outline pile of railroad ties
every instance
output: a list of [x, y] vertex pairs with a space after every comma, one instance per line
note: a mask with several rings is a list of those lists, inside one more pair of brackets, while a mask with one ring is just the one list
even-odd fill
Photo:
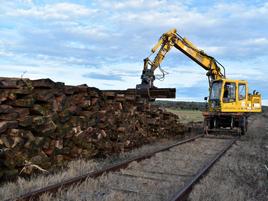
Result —
[[49, 170], [53, 167], [62, 166], [68, 161], [78, 158], [85, 158], [100, 157], [108, 155], [112, 153], [119, 153], [152, 141], [157, 138], [181, 135], [184, 133], [186, 128], [178, 122], [178, 117], [159, 108], [143, 102], [137, 95], [130, 95], [121, 91], [102, 91], [96, 88], [85, 85], [73, 86], [68, 86], [63, 83], [53, 81], [49, 79], [43, 79], [35, 80], [12, 78], [0, 78], [0, 177], [7, 177], [20, 174], [31, 173], [33, 168], [26, 167], [36, 167], [40, 170]]

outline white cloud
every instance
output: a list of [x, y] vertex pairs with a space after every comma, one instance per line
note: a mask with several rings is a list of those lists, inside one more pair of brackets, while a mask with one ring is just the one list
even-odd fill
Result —
[[262, 99], [262, 105], [267, 106], [268, 106], [268, 99], [264, 99], [263, 101]]
[[[161, 5], [154, 10], [149, 8], [138, 12], [125, 11], [120, 13], [115, 14], [113, 17], [114, 20], [123, 23], [132, 24], [137, 23], [148, 28], [159, 27], [177, 27], [188, 28], [192, 28], [196, 29], [201, 27], [205, 28], [211, 27], [219, 22], [216, 18], [212, 18], [208, 15], [193, 11], [179, 5]], [[164, 10], [161, 10], [162, 6], [164, 6]]]
[[222, 46], [203, 46], [201, 45], [199, 49], [203, 50], [205, 52], [210, 55], [222, 55], [224, 52], [225, 54], [226, 48]]
[[67, 31], [74, 34], [80, 34], [84, 36], [85, 37], [92, 37], [100, 39], [106, 37], [110, 36], [109, 35], [108, 33], [104, 28], [100, 27], [85, 26], [81, 26], [77, 25], [79, 26], [74, 26], [66, 28], [66, 32]]
[[[155, 82], [155, 86], [163, 88], [168, 87], [175, 88], [173, 87], [180, 88], [184, 88], [196, 86], [201, 82], [203, 82], [207, 83], [207, 78], [205, 75], [206, 71], [200, 68], [192, 65], [188, 66], [180, 65], [182, 66], [175, 67], [169, 68], [171, 67], [165, 67], [164, 70], [168, 72], [168, 73], [163, 81], [160, 81], [156, 80]], [[155, 73], [156, 74], [161, 74], [157, 69]]]
[[268, 38], [263, 37], [259, 37], [261, 38], [250, 39], [243, 41], [242, 42], [243, 45], [255, 45], [260, 46], [264, 45], [262, 46], [266, 45], [267, 47], [268, 43]]
[[31, 4], [32, 2], [32, 0], [19, 0], [19, 2]]
[[37, 6], [33, 5], [33, 6], [27, 9], [22, 9], [20, 8], [13, 11], [10, 11], [6, 14], [12, 16], [29, 17], [35, 17], [43, 19], [54, 19], [63, 20], [72, 19], [72, 17], [76, 17], [87, 16], [93, 14], [97, 10], [90, 9], [81, 5], [72, 3], [56, 3], [54, 4], [48, 4], [44, 6]]
[[98, 2], [102, 7], [107, 8], [111, 8], [114, 10], [122, 10], [126, 9], [149, 8], [157, 8], [157, 7], [165, 5], [167, 3], [165, 0], [161, 1], [142, 0], [137, 0], [119, 1], [114, 2], [112, 1], [102, 1], [102, 0]]
[[194, 97], [184, 96], [181, 96], [177, 97], [173, 99], [157, 99], [157, 100], [172, 101], [187, 101], [191, 102], [189, 101], [194, 102], [204, 102], [204, 97], [200, 98], [202, 97]]
[[0, 50], [0, 56], [6, 57], [10, 57], [15, 55], [11, 52]]
[[220, 3], [215, 6], [215, 12], [221, 11], [225, 11], [221, 14], [225, 15], [226, 13], [230, 16], [227, 17], [232, 17], [236, 18], [236, 17], [245, 19], [246, 20], [262, 16], [266, 18], [267, 18], [268, 10], [268, 3], [266, 3], [259, 5], [255, 4], [251, 5], [247, 5], [247, 4], [232, 2], [234, 3]]
[[[120, 89], [135, 88], [136, 84], [140, 84], [140, 77], [141, 69], [139, 68], [139, 64], [131, 63], [123, 63], [116, 65], [113, 64], [109, 65], [105, 64], [105, 65], [98, 68], [92, 66], [86, 67], [81, 66], [77, 65], [68, 66], [68, 63], [71, 63], [73, 58], [69, 58], [69, 62], [65, 63], [66, 61], [52, 61], [48, 59], [45, 56], [41, 55], [37, 59], [29, 58], [31, 65], [18, 64], [14, 65], [6, 64], [0, 64], [1, 76], [12, 77], [19, 77], [26, 71], [25, 77], [27, 77], [31, 79], [50, 78], [55, 81], [60, 81], [70, 85], [88, 84], [90, 86], [94, 86], [101, 89]], [[96, 79], [85, 76], [85, 75], [89, 75], [92, 73], [103, 74], [109, 76], [116, 75], [120, 75], [121, 80], [110, 80]]]

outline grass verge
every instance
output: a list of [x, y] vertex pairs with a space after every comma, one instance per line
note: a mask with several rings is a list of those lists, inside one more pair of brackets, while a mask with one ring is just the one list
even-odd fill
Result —
[[179, 116], [181, 124], [182, 123], [198, 122], [202, 122], [203, 120], [203, 116], [201, 111], [197, 110], [185, 110], [170, 108], [166, 108], [167, 111], [177, 115]]

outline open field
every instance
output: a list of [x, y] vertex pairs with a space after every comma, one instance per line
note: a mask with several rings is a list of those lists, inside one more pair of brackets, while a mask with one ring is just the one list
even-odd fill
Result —
[[168, 101], [160, 100], [156, 100], [154, 104], [162, 107], [169, 108], [173, 108], [185, 110], [198, 110], [202, 111], [206, 110], [206, 102], [194, 102], [178, 101]]
[[175, 114], [179, 117], [181, 123], [199, 122], [202, 122], [203, 120], [202, 112], [199, 110], [185, 110], [170, 108], [166, 108], [167, 111]]

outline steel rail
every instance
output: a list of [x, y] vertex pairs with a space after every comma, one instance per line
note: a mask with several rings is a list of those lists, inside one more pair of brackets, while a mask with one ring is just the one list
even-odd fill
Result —
[[173, 197], [168, 201], [179, 201], [186, 200], [187, 196], [191, 191], [193, 186], [201, 179], [215, 163], [215, 162], [221, 158], [224, 154], [236, 141], [239, 137], [236, 137], [229, 142], [226, 147], [216, 154], [215, 157], [201, 167], [195, 175], [195, 176], [190, 179], [179, 191], [175, 193]]
[[128, 164], [134, 161], [140, 161], [151, 157], [157, 153], [168, 150], [173, 147], [192, 141], [196, 139], [204, 136], [204, 134], [202, 134], [191, 138], [183, 140], [173, 144], [157, 150], [140, 156], [133, 157], [127, 160], [120, 162], [116, 164], [110, 165], [100, 170], [98, 170], [68, 179], [58, 183], [54, 184], [26, 193], [15, 198], [11, 198], [4, 201], [18, 200], [17, 201], [33, 200], [31, 201], [37, 200], [42, 194], [47, 193], [56, 193], [59, 189], [64, 188], [65, 188], [71, 185], [80, 183], [84, 181], [89, 177], [94, 178], [99, 176], [107, 172], [117, 171], [118, 170], [127, 167]]

